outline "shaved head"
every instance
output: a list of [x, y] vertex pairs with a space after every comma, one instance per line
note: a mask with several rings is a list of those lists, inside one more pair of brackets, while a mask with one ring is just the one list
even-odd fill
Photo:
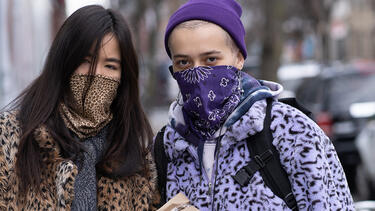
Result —
[[[214, 24], [212, 25], [217, 25], [215, 24], [207, 21], [199, 20], [190, 20], [185, 22], [184, 22], [176, 26], [174, 30], [181, 28], [190, 29], [192, 30], [195, 29], [209, 25]], [[222, 29], [227, 39], [226, 41], [228, 45], [232, 50], [235, 54], [236, 53], [240, 50], [239, 49], [229, 34], [223, 29]], [[170, 47], [170, 43], [168, 40], [168, 47]]]

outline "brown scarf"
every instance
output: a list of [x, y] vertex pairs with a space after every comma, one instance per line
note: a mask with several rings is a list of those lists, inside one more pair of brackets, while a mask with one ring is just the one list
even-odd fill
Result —
[[[75, 133], [81, 139], [96, 135], [104, 126], [110, 122], [113, 116], [110, 110], [110, 106], [116, 95], [120, 81], [116, 79], [101, 75], [90, 76], [81, 74], [75, 74], [71, 76], [70, 84], [72, 99], [68, 104], [60, 103], [59, 112], [67, 127]], [[82, 96], [85, 94], [85, 90], [89, 81], [89, 77], [93, 77], [91, 85], [87, 89], [86, 96]]]

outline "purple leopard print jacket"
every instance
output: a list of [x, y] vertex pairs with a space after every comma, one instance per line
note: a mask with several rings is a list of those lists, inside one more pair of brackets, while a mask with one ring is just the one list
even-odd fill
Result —
[[[211, 210], [290, 210], [282, 200], [274, 194], [265, 184], [259, 172], [254, 174], [247, 187], [242, 187], [233, 180], [232, 176], [250, 160], [249, 152], [246, 143], [246, 138], [262, 130], [265, 116], [266, 101], [263, 99], [252, 102], [253, 97], [260, 94], [268, 94], [275, 97], [283, 90], [280, 85], [270, 82], [263, 82], [263, 85], [268, 86], [268, 90], [258, 91], [245, 99], [229, 118], [239, 117], [232, 124], [223, 126], [222, 132], [217, 139], [221, 143], [216, 155], [212, 178], [208, 178], [203, 167], [201, 171], [198, 157], [197, 148], [183, 138], [172, 126], [178, 122], [183, 123], [180, 104], [175, 102], [170, 107], [170, 123], [166, 128], [164, 135], [164, 141], [166, 153], [169, 160], [167, 178], [167, 201], [181, 191], [189, 198], [193, 205], [202, 211]], [[288, 175], [298, 206], [299, 210], [354, 210], [353, 200], [349, 190], [344, 172], [332, 143], [317, 125], [300, 111], [276, 100], [273, 104], [271, 129], [273, 137], [273, 144], [280, 153], [280, 159], [283, 166]], [[249, 109], [243, 110], [245, 104], [251, 104]]]

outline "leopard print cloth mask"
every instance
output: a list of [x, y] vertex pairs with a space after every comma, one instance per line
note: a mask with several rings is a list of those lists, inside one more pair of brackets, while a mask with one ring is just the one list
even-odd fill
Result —
[[[61, 103], [59, 109], [60, 114], [65, 123], [65, 125], [77, 135], [81, 139], [96, 135], [104, 126], [110, 122], [113, 116], [110, 110], [110, 106], [114, 99], [115, 98], [120, 81], [116, 79], [101, 75], [90, 76], [81, 74], [73, 74], [70, 80], [70, 85], [72, 97], [68, 104]], [[86, 96], [83, 96], [88, 82], [89, 82], [89, 77], [92, 77], [92, 82], [87, 91]]]

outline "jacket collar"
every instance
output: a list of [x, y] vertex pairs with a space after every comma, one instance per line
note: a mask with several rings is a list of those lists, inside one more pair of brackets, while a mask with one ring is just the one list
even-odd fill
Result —
[[40, 148], [41, 152], [43, 161], [48, 162], [56, 162], [64, 160], [61, 156], [60, 152], [61, 152], [60, 148], [56, 143], [50, 134], [46, 126], [41, 126], [35, 130], [34, 135], [35, 139], [37, 142]]
[[[258, 132], [262, 131], [265, 115], [266, 103], [265, 98], [271, 97], [276, 98], [283, 91], [283, 87], [277, 83], [263, 80], [255, 81], [251, 77], [247, 77], [244, 73], [241, 84], [244, 91], [244, 94], [241, 99], [241, 103], [237, 107], [229, 116], [220, 129], [215, 133], [214, 138], [221, 138], [223, 146], [227, 145], [229, 146], [250, 136]], [[182, 108], [183, 102], [180, 96], [171, 104], [169, 111], [169, 122], [164, 139], [168, 143], [167, 148], [167, 152], [171, 158], [178, 156], [183, 152], [187, 150], [191, 152], [197, 152], [196, 147], [189, 142], [185, 140], [185, 138], [175, 130], [177, 124], [185, 124], [182, 112]], [[260, 86], [254, 86], [255, 83], [259, 83]]]
[[[244, 114], [234, 123], [224, 130], [226, 131], [220, 135], [221, 139], [221, 145], [226, 148], [237, 143], [237, 142], [242, 141], [248, 137], [257, 133], [263, 130], [263, 124], [265, 116], [266, 102], [265, 100], [259, 100], [252, 105], [248, 111]], [[164, 135], [164, 140], [166, 151], [168, 157], [173, 160], [174, 158], [181, 157], [183, 152], [188, 151], [193, 157], [197, 158], [197, 147], [187, 141], [169, 124], [166, 128]]]

